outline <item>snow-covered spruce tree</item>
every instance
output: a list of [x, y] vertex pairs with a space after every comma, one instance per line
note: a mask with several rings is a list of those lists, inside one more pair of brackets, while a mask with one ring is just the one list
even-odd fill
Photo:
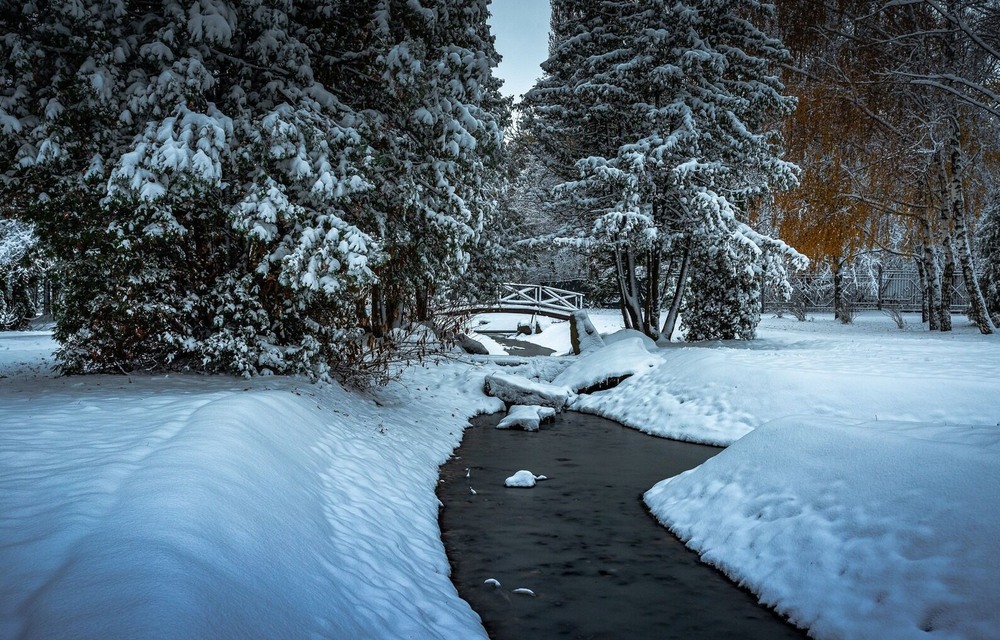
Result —
[[[749, 207], [776, 189], [794, 184], [794, 168], [779, 159], [776, 134], [767, 130], [771, 123], [790, 112], [794, 101], [784, 95], [773, 67], [787, 55], [782, 45], [755, 25], [751, 18], [767, 20], [771, 9], [759, 2], [739, 3], [729, 0], [689, 0], [685, 2], [591, 3], [588, 15], [583, 4], [555, 2], [573, 9], [558, 15], [589, 16], [590, 22], [577, 22], [575, 35], [555, 41], [554, 47], [589, 48], [577, 74], [558, 66], [561, 55], [551, 54], [545, 76], [531, 96], [540, 136], [573, 132], [581, 108], [592, 123], [608, 118], [597, 130], [606, 134], [601, 147], [592, 146], [576, 156], [575, 167], [581, 177], [561, 187], [592, 212], [584, 222], [590, 226], [590, 235], [614, 250], [626, 322], [656, 337], [670, 334], [687, 285], [703, 287], [720, 268], [732, 268], [726, 280], [738, 283], [745, 271], [783, 282], [785, 258], [803, 259], [781, 241], [756, 232], [747, 224]], [[739, 318], [757, 316], [735, 309], [725, 313], [704, 313], [705, 322], [716, 322], [699, 330], [695, 336], [750, 335]], [[759, 303], [759, 286], [745, 288], [746, 295], [728, 296], [709, 305]], [[689, 314], [692, 304], [705, 305], [712, 295], [697, 292], [687, 298]], [[669, 300], [671, 311], [662, 329], [656, 325], [662, 302]], [[692, 260], [699, 255], [726, 256], [718, 261]], [[602, 37], [591, 37], [596, 27]]]
[[0, 203], [36, 223], [43, 242], [54, 257], [61, 286], [56, 311], [61, 361], [68, 372], [166, 367], [242, 373], [304, 371], [323, 378], [334, 366], [357, 366], [355, 303], [370, 280], [370, 239], [355, 226], [352, 198], [372, 187], [360, 170], [367, 160], [355, 116], [318, 77], [338, 16], [339, 2], [149, 2], [68, 0], [42, 3], [1, 3], [0, 34], [5, 61], [0, 89]]
[[654, 332], [656, 328], [643, 325], [634, 251], [635, 246], [647, 248], [653, 236], [650, 217], [635, 204], [636, 181], [626, 168], [609, 165], [607, 158], [614, 157], [627, 136], [629, 114], [623, 111], [623, 90], [613, 72], [631, 55], [625, 25], [627, 15], [636, 10], [634, 2], [556, 0], [552, 5], [549, 57], [542, 65], [545, 75], [523, 99], [526, 112], [525, 125], [536, 142], [538, 157], [545, 161], [550, 172], [564, 183], [554, 188], [556, 217], [562, 222], [553, 233], [556, 244], [574, 245], [593, 254], [598, 261], [615, 265], [615, 287], [620, 295], [624, 326]]
[[44, 260], [37, 253], [37, 239], [31, 226], [17, 220], [0, 218], [0, 330], [23, 330], [29, 328], [31, 322], [37, 315], [36, 291], [44, 274]]
[[491, 73], [498, 60], [487, 25], [487, 0], [474, 0], [460, 3], [444, 0], [380, 0], [374, 3], [351, 0], [359, 15], [371, 17], [370, 37], [356, 41], [357, 48], [345, 54], [344, 60], [355, 61], [370, 77], [370, 81], [354, 81], [358, 91], [350, 92], [352, 104], [368, 125], [372, 157], [367, 171], [374, 188], [356, 201], [366, 220], [365, 231], [381, 240], [386, 259], [373, 268], [378, 278], [368, 306], [362, 310], [363, 322], [378, 338], [411, 320], [427, 320], [434, 296], [461, 279], [489, 218], [496, 216], [501, 174], [502, 128], [509, 120], [509, 103], [499, 95], [499, 82]]
[[622, 46], [623, 13], [630, 10], [633, 3], [610, 0], [553, 0], [550, 28], [549, 57], [542, 65], [544, 75], [524, 97], [524, 129], [528, 131], [538, 149], [537, 155], [564, 182], [580, 178], [576, 163], [581, 158], [613, 155], [619, 143], [620, 129], [624, 115], [614, 111], [612, 96], [621, 90], [602, 75], [612, 63], [619, 62], [628, 52]]
[[525, 146], [518, 144], [516, 135], [505, 134], [504, 159], [501, 164], [502, 172], [494, 182], [497, 193], [497, 205], [485, 211], [483, 227], [476, 246], [470, 253], [468, 268], [460, 279], [449, 286], [445, 293], [447, 298], [440, 301], [445, 305], [457, 302], [479, 302], [496, 297], [500, 284], [506, 282], [521, 281], [534, 253], [521, 242], [527, 220], [522, 178], [526, 163], [530, 162]]

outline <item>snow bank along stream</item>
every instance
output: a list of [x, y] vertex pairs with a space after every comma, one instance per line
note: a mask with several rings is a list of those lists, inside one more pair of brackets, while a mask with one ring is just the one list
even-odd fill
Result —
[[[696, 468], [662, 482], [644, 496], [655, 517], [711, 563], [815, 637], [827, 639], [924, 637], [981, 639], [996, 638], [1000, 620], [995, 594], [1000, 575], [1000, 420], [1000, 339], [980, 335], [966, 319], [955, 316], [953, 333], [927, 332], [917, 316], [907, 316], [905, 332], [877, 313], [860, 315], [850, 327], [821, 316], [802, 323], [790, 318], [764, 318], [756, 341], [677, 345], [656, 352], [663, 363], [604, 392], [578, 395], [570, 404], [573, 409], [601, 415], [655, 435], [730, 447]], [[567, 345], [554, 326], [531, 338], [563, 351]]]
[[[409, 369], [391, 386], [366, 394], [284, 378], [250, 380], [186, 375], [53, 377], [50, 358], [55, 345], [47, 333], [0, 334], [0, 638], [422, 638], [485, 638], [480, 619], [454, 588], [438, 528], [437, 471], [458, 444], [469, 414], [500, 410], [500, 399], [483, 396], [484, 379], [498, 371], [581, 391], [605, 373], [622, 376], [615, 348], [604, 353], [602, 366], [581, 358], [496, 356], [467, 363], [447, 361]], [[649, 510], [713, 564], [818, 638], [995, 638], [1000, 620], [995, 594], [1000, 577], [1000, 340], [979, 335], [957, 316], [953, 335], [923, 332], [917, 318], [908, 318], [907, 332], [875, 313], [847, 327], [821, 317], [812, 322], [765, 317], [757, 342], [675, 346], [651, 352], [651, 365], [610, 390], [575, 394], [571, 406], [660, 436], [731, 447], [686, 473], [665, 469], [635, 484], [631, 503], [645, 490]], [[573, 460], [537, 463], [522, 456], [556, 430], [533, 433], [485, 431], [488, 436], [529, 443], [487, 484], [472, 470], [473, 488], [531, 504], [566, 481]], [[548, 606], [552, 583], [529, 570], [511, 577], [492, 562], [488, 568], [514, 606]], [[564, 354], [570, 347], [565, 325], [549, 324], [542, 333], [520, 338]], [[531, 489], [503, 489], [504, 479], [525, 468], [549, 478]], [[606, 451], [597, 448], [587, 463], [612, 485], [625, 473], [605, 468]], [[600, 331], [614, 332], [621, 320], [614, 314], [591, 314]], [[614, 512], [614, 503], [583, 497], [590, 513]], [[562, 430], [590, 448], [585, 428]], [[655, 446], [666, 442], [625, 431], [629, 439]], [[620, 578], [594, 570], [606, 584]]]

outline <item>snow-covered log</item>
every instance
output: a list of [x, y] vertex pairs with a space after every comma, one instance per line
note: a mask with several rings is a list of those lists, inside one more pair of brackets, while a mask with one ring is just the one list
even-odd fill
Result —
[[520, 375], [512, 374], [495, 373], [488, 376], [485, 381], [485, 392], [489, 395], [499, 398], [510, 406], [519, 405], [536, 405], [561, 410], [566, 406], [572, 394], [571, 390], [563, 386], [531, 380]]
[[566, 387], [578, 393], [601, 388], [607, 388], [626, 378], [643, 373], [663, 362], [662, 358], [649, 352], [640, 338], [628, 338], [585, 355], [573, 363], [553, 380], [552, 384]]

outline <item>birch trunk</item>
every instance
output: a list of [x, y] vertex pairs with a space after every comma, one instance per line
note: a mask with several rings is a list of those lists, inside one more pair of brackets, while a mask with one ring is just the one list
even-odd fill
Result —
[[948, 175], [947, 160], [943, 149], [938, 155], [938, 195], [936, 199], [938, 212], [938, 245], [943, 253], [944, 259], [944, 265], [938, 285], [940, 298], [937, 307], [938, 327], [941, 332], [948, 332], [952, 331], [951, 308], [953, 297], [955, 264], [953, 247], [951, 239], [952, 227], [951, 216], [953, 193]]
[[926, 280], [926, 284], [923, 295], [928, 312], [927, 322], [931, 331], [936, 331], [940, 329], [939, 320], [939, 274], [932, 234], [931, 222], [928, 215], [921, 216], [921, 231], [923, 238], [922, 242], [923, 248], [920, 258], [922, 262]]
[[914, 258], [914, 262], [918, 275], [918, 279], [921, 295], [921, 309], [922, 323], [927, 323], [929, 320], [929, 308], [926, 295], [927, 287], [927, 276], [922, 259], [920, 257], [923, 251], [923, 244], [917, 246], [916, 256]]
[[977, 326], [982, 334], [993, 334], [996, 330], [987, 310], [987, 305], [975, 273], [974, 263], [966, 220], [966, 204], [963, 181], [965, 169], [965, 155], [960, 146], [960, 131], [957, 119], [952, 117], [951, 158], [951, 202], [952, 206], [951, 215], [954, 231], [953, 235], [963, 278], [970, 304], [970, 318]]
[[945, 258], [944, 268], [942, 274], [940, 287], [939, 324], [940, 331], [945, 332], [952, 331], [951, 308], [953, 300], [955, 266], [955, 262], [953, 246], [950, 238], [946, 238], [943, 242], [943, 246]]

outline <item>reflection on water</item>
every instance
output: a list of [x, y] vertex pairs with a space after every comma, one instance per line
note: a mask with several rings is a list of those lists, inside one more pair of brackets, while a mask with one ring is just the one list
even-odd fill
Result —
[[[599, 638], [805, 638], [804, 634], [756, 603], [753, 597], [701, 562], [645, 511], [641, 494], [658, 481], [693, 467], [720, 451], [716, 448], [655, 438], [594, 416], [567, 412], [538, 434], [492, 429], [502, 414], [477, 418], [453, 458], [442, 467], [438, 494], [443, 504], [441, 526], [457, 589], [480, 615], [494, 639]], [[549, 477], [531, 489], [506, 489], [503, 480], [522, 468]], [[533, 590], [535, 597], [512, 593], [518, 587]], [[501, 588], [483, 584], [489, 577], [501, 582]]]

